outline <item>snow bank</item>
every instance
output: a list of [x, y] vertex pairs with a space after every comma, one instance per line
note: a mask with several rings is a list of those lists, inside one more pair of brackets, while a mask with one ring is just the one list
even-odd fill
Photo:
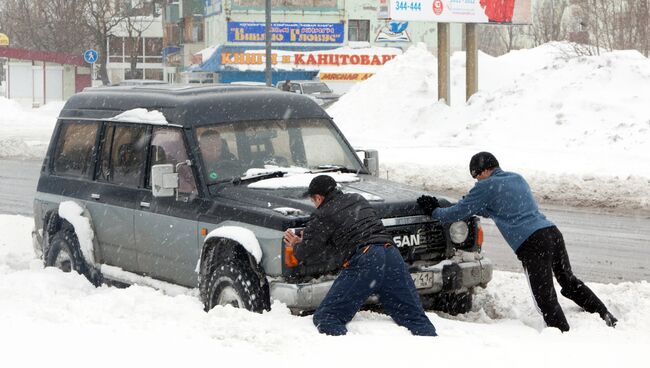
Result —
[[72, 224], [78, 239], [83, 257], [88, 265], [94, 265], [94, 248], [93, 243], [94, 235], [89, 218], [83, 216], [84, 209], [76, 203], [72, 201], [65, 201], [60, 203], [58, 211], [59, 216]]
[[379, 148], [382, 174], [404, 182], [424, 184], [429, 189], [463, 192], [473, 185], [467, 169], [470, 157], [480, 150], [495, 152], [504, 169], [518, 171], [529, 178], [539, 197], [572, 204], [610, 205], [619, 201], [629, 208], [647, 208], [650, 195], [650, 152], [647, 148], [650, 135], [650, 61], [635, 51], [617, 51], [597, 56], [575, 56], [568, 44], [547, 44], [531, 50], [521, 50], [496, 58], [480, 54], [479, 91], [468, 103], [464, 104], [464, 53], [455, 53], [452, 59], [452, 107], [437, 101], [437, 79], [436, 58], [423, 47], [413, 47], [389, 63], [370, 79], [358, 85], [327, 110], [354, 145]]
[[144, 108], [137, 108], [135, 109], [127, 110], [111, 119], [109, 120], [116, 121], [150, 124], [165, 125], [169, 124], [161, 111], [153, 110], [149, 111]]
[[396, 326], [386, 315], [360, 311], [349, 325], [349, 335], [342, 337], [329, 337], [318, 334], [310, 317], [294, 317], [283, 304], [274, 303], [270, 312], [257, 314], [229, 307], [217, 307], [206, 314], [197, 296], [186, 294], [170, 296], [150, 288], [137, 286], [121, 289], [103, 286], [95, 289], [83, 276], [73, 273], [65, 274], [54, 268], [42, 269], [42, 261], [33, 259], [29, 235], [34, 222], [27, 217], [0, 215], [0, 345], [3, 349], [0, 365], [11, 367], [45, 366], [52, 367], [68, 367], [73, 362], [89, 362], [98, 367], [131, 366], [135, 365], [169, 367], [214, 365], [217, 358], [219, 366], [240, 364], [269, 367], [286, 367], [289, 356], [292, 364], [311, 367], [330, 367], [344, 360], [346, 366], [395, 367], [456, 366], [507, 367], [611, 367], [644, 366], [650, 339], [650, 284], [643, 282], [612, 284], [588, 283], [620, 320], [616, 329], [607, 327], [598, 316], [586, 313], [558, 294], [572, 329], [563, 335], [554, 329], [542, 329], [541, 318], [535, 310], [523, 275], [497, 271], [487, 289], [478, 289], [473, 310], [469, 314], [455, 317], [434, 313], [427, 313], [441, 335], [436, 338], [413, 337], [406, 329]]
[[246, 250], [249, 253], [256, 259], [257, 263], [261, 261], [263, 254], [258, 241], [254, 233], [250, 230], [245, 228], [234, 226], [223, 226], [211, 231], [206, 237], [205, 241], [214, 237], [218, 237], [230, 239], [235, 241], [242, 245]]
[[0, 158], [42, 159], [44, 155], [48, 145], [56, 119], [63, 106], [63, 102], [50, 103], [37, 109], [28, 109], [13, 101], [0, 96]]

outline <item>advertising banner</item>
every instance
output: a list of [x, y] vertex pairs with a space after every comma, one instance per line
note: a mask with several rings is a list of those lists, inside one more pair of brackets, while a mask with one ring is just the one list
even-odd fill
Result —
[[532, 5], [531, 0], [417, 0], [413, 1], [399, 0], [390, 0], [390, 19], [406, 21], [426, 21], [450, 23], [482, 23], [505, 24], [530, 24], [532, 20]]
[[[272, 23], [271, 35], [273, 43], [291, 43], [324, 44], [342, 44], [344, 41], [344, 27], [342, 23]], [[260, 22], [228, 22], [228, 42], [246, 42], [250, 43], [257, 42], [265, 42], [265, 24]]]

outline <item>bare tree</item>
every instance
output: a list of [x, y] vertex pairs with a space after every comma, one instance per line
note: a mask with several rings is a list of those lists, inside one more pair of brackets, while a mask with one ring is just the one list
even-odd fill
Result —
[[87, 11], [86, 14], [86, 26], [93, 36], [96, 45], [99, 51], [99, 65], [98, 76], [104, 85], [111, 83], [108, 77], [107, 65], [108, 47], [108, 40], [117, 26], [125, 19], [125, 13], [120, 6], [120, 2], [115, 0], [80, 0], [85, 2]]
[[567, 39], [567, 32], [565, 24], [563, 21], [568, 5], [568, 0], [538, 0], [533, 7], [533, 24], [530, 28], [530, 37], [532, 37], [534, 45], [538, 45], [552, 41], [564, 40]]
[[81, 53], [84, 49], [92, 44], [92, 38], [84, 30], [84, 23], [85, 3], [81, 0], [41, 0], [37, 1], [25, 0], [5, 0], [2, 4], [1, 20], [4, 32], [11, 37], [12, 43], [20, 47], [77, 54]]
[[154, 22], [154, 18], [155, 14], [147, 15], [143, 14], [143, 1], [141, 0], [136, 5], [136, 7], [128, 7], [125, 12], [125, 18], [124, 25], [128, 38], [129, 45], [128, 50], [129, 55], [130, 71], [131, 77], [135, 76], [137, 67], [138, 57], [143, 54], [144, 46], [141, 50], [144, 32], [148, 30]]

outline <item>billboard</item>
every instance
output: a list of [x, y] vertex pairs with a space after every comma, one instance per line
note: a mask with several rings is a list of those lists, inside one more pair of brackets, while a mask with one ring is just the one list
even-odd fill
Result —
[[480, 23], [503, 24], [530, 24], [532, 20], [532, 5], [531, 0], [419, 0], [413, 1], [389, 0], [390, 4], [389, 8], [390, 18], [394, 20], [409, 21], [426, 21], [446, 23]]
[[[344, 25], [341, 23], [272, 23], [271, 32], [272, 43], [277, 43], [340, 44], [344, 42]], [[227, 26], [228, 30], [228, 42], [265, 42], [265, 23], [259, 22], [228, 22]]]

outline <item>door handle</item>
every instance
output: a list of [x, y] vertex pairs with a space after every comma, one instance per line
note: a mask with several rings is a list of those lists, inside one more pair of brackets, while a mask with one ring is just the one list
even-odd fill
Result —
[[92, 193], [91, 196], [92, 199], [98, 200], [102, 197], [98, 194]]
[[150, 203], [148, 202], [141, 201], [140, 203], [140, 207], [146, 208], [150, 208]]

